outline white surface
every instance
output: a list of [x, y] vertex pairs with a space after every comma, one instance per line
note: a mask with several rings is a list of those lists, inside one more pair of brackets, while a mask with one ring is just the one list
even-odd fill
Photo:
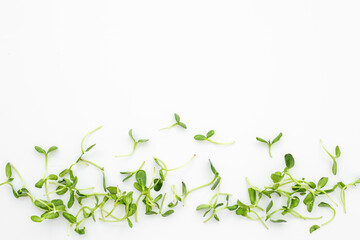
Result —
[[[116, 185], [122, 180], [119, 171], [135, 169], [145, 160], [147, 170], [153, 167], [152, 155], [167, 161], [169, 166], [177, 166], [197, 154], [195, 161], [186, 168], [170, 175], [169, 182], [179, 183], [184, 179], [190, 187], [205, 182], [211, 177], [207, 161], [210, 157], [223, 178], [222, 191], [234, 193], [232, 200], [241, 199], [247, 202], [246, 175], [258, 186], [270, 183], [270, 173], [283, 168], [283, 154], [291, 152], [297, 161], [293, 174], [317, 180], [323, 176], [329, 176], [331, 185], [339, 180], [349, 182], [360, 176], [360, 164], [358, 153], [360, 142], [359, 86], [360, 20], [358, 1], [0, 1], [0, 123], [1, 170], [9, 160], [21, 171], [30, 189], [39, 194], [32, 186], [43, 175], [43, 161], [32, 147], [36, 145], [47, 147], [57, 145], [60, 149], [50, 157], [49, 172], [57, 172], [74, 162], [79, 154], [81, 137], [87, 132], [100, 125], [105, 126], [86, 142], [98, 144], [88, 158], [105, 167], [109, 184]], [[350, 188], [347, 194], [348, 214], [344, 214], [341, 207], [337, 207], [338, 215], [332, 223], [309, 235], [307, 230], [314, 222], [291, 219], [284, 225], [269, 224], [271, 230], [267, 230], [258, 222], [252, 222], [231, 214], [220, 214], [221, 222], [201, 223], [204, 219], [194, 209], [198, 204], [207, 202], [211, 193], [208, 189], [189, 195], [186, 208], [178, 208], [175, 214], [168, 218], [140, 216], [140, 221], [130, 230], [125, 223], [109, 224], [86, 222], [87, 233], [83, 238], [72, 231], [67, 235], [67, 223], [62, 219], [37, 224], [30, 221], [30, 216], [39, 213], [27, 199], [14, 199], [8, 187], [0, 187], [1, 236], [5, 239], [80, 239], [119, 238], [126, 239], [185, 238], [217, 239], [226, 236], [235, 238], [300, 239], [330, 239], [356, 234], [358, 227], [360, 191]], [[331, 150], [338, 144], [342, 151], [337, 178], [331, 176], [331, 161], [320, 148], [320, 137]], [[150, 138], [150, 142], [141, 146], [131, 158], [115, 159], [114, 155], [128, 152], [132, 146], [127, 134], [129, 128], [134, 128], [134, 136]], [[211, 129], [216, 131], [214, 138], [220, 141], [236, 140], [236, 144], [227, 147], [195, 142], [191, 137]], [[273, 137], [282, 130], [284, 138], [273, 147], [274, 159], [269, 159], [266, 147], [256, 141], [256, 136], [267, 138]], [[185, 131], [179, 128], [159, 132], [158, 128], [172, 124], [174, 112], [178, 112], [189, 129]], [[101, 178], [91, 171], [83, 168], [81, 186], [97, 185]], [[314, 214], [330, 217], [329, 211], [316, 210]]]

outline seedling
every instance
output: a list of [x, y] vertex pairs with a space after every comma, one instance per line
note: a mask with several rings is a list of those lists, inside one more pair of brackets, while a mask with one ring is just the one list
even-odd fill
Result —
[[118, 155], [114, 157], [126, 157], [130, 156], [134, 153], [136, 148], [139, 143], [144, 143], [150, 140], [148, 139], [143, 139], [135, 140], [135, 138], [134, 138], [132, 133], [132, 129], [130, 129], [128, 133], [128, 134], [133, 141], [134, 144], [133, 147], [132, 151], [128, 154], [124, 155]]
[[168, 127], [162, 128], [159, 130], [164, 130], [169, 129], [173, 127], [178, 125], [179, 126], [185, 129], [187, 129], [186, 123], [185, 125], [183, 122], [180, 122], [180, 116], [176, 113], [174, 114], [175, 122], [175, 123]]
[[57, 176], [55, 175], [51, 175], [47, 176], [48, 157], [48, 155], [49, 153], [58, 149], [58, 147], [54, 146], [51, 147], [46, 151], [40, 147], [39, 146], [35, 146], [35, 150], [40, 153], [44, 155], [45, 159], [45, 163], [44, 178], [39, 180], [37, 184], [36, 183], [36, 187], [40, 187], [41, 188], [44, 183], [45, 187], [45, 192], [47, 199], [48, 202], [50, 202], [50, 198], [48, 192], [48, 179], [53, 180], [57, 180]]
[[215, 144], [222, 145], [230, 145], [234, 143], [235, 143], [235, 141], [231, 142], [223, 143], [217, 142], [210, 139], [215, 133], [215, 131], [213, 130], [211, 130], [207, 132], [206, 137], [205, 135], [201, 135], [199, 134], [194, 136], [194, 139], [198, 141], [207, 141]]
[[256, 140], [260, 141], [261, 142], [266, 143], [268, 146], [269, 155], [272, 159], [271, 149], [272, 145], [280, 140], [282, 136], [282, 133], [279, 133], [272, 141], [270, 140], [267, 141], [261, 138], [257, 137], [256, 136]]
[[321, 144], [323, 148], [326, 152], [332, 159], [333, 160], [332, 171], [333, 175], [336, 175], [337, 173], [337, 163], [336, 159], [340, 157], [341, 153], [339, 146], [336, 146], [335, 149], [335, 156], [329, 153], [327, 149], [324, 146], [322, 140], [320, 140]]
[[188, 195], [192, 192], [198, 190], [207, 186], [212, 185], [211, 190], [213, 190], [217, 187], [221, 180], [221, 178], [212, 163], [210, 159], [209, 160], [210, 168], [213, 174], [214, 174], [214, 178], [208, 183], [201, 185], [192, 189], [188, 191], [187, 192], [187, 188], [184, 182], [182, 182], [183, 201], [183, 206], [185, 205], [185, 201]]

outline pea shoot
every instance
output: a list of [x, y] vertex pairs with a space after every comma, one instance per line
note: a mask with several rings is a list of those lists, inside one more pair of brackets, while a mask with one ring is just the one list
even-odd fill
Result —
[[279, 133], [272, 141], [270, 140], [267, 141], [261, 138], [257, 137], [256, 136], [256, 140], [258, 140], [260, 142], [266, 143], [268, 145], [268, 149], [269, 155], [272, 159], [271, 149], [272, 145], [280, 140], [282, 136], [282, 133]]
[[194, 139], [198, 141], [207, 141], [215, 144], [222, 145], [230, 145], [235, 143], [235, 141], [223, 143], [214, 141], [211, 139], [210, 139], [215, 133], [215, 131], [213, 130], [211, 130], [207, 132], [206, 136], [204, 135], [199, 134], [194, 136]]
[[149, 141], [149, 139], [143, 139], [135, 140], [135, 138], [133, 136], [132, 129], [130, 129], [128, 133], [128, 134], [133, 141], [134, 144], [133, 147], [132, 151], [128, 154], [122, 155], [118, 155], [114, 157], [126, 157], [130, 156], [134, 153], [136, 148], [139, 143], [144, 143]]

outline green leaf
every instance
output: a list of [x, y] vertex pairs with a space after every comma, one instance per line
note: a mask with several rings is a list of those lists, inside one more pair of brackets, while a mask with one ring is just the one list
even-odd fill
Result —
[[34, 215], [35, 216], [31, 216], [31, 220], [34, 222], [42, 222], [43, 220], [43, 219], [39, 217]]
[[186, 124], [182, 123], [183, 122], [178, 122], [178, 125], [183, 128], [186, 129], [187, 129], [187, 128]]
[[58, 176], [54, 174], [50, 174], [48, 177], [49, 180], [58, 180]]
[[70, 208], [73, 206], [75, 198], [74, 197], [74, 191], [70, 191], [70, 196], [69, 200], [67, 204], [67, 207]]
[[238, 215], [247, 216], [248, 212], [248, 208], [239, 207], [236, 211], [237, 216]]
[[36, 188], [42, 188], [45, 182], [45, 179], [40, 179], [35, 185]]
[[321, 202], [317, 205], [320, 207], [325, 207], [332, 208], [329, 204], [324, 202]]
[[174, 213], [174, 209], [173, 211], [172, 209], [167, 211], [163, 214], [161, 215], [164, 217], [166, 217]]
[[282, 223], [286, 222], [286, 220], [280, 219], [275, 220], [271, 219], [270, 220], [271, 222], [276, 223]]
[[213, 190], [217, 187], [221, 180], [221, 179], [219, 176], [211, 188], [211, 190]]
[[257, 140], [264, 143], [268, 144], [269, 143], [265, 140], [261, 138], [257, 137], [256, 136], [256, 140]]
[[341, 154], [341, 152], [339, 146], [336, 146], [335, 150], [336, 158], [339, 158]]
[[135, 214], [137, 207], [138, 206], [134, 203], [132, 204], [131, 205], [129, 209], [128, 214], [129, 217], [133, 215], [134, 214]]
[[139, 186], [145, 187], [146, 185], [146, 172], [143, 170], [139, 170], [138, 172], [137, 170], [136, 177], [136, 181], [141, 185]]
[[66, 175], [69, 171], [69, 169], [66, 169], [64, 170], [58, 174], [60, 175], [58, 176], [62, 177]]
[[316, 184], [314, 182], [310, 182], [308, 183], [309, 187], [312, 187], [310, 188], [314, 189], [316, 188]]
[[246, 208], [246, 209], [249, 207], [240, 201], [238, 199], [237, 201], [237, 205], [242, 208]]
[[163, 185], [163, 181], [161, 179], [157, 178], [154, 179], [154, 185], [155, 183], [154, 188], [155, 191], [160, 191]]
[[124, 198], [124, 201], [126, 205], [130, 205], [132, 203], [133, 199], [133, 192], [132, 191], [128, 193], [127, 193]]
[[96, 144], [94, 144], [92, 145], [85, 150], [85, 152], [89, 152], [95, 145], [96, 147]]
[[135, 143], [136, 141], [133, 136], [132, 131], [132, 129], [130, 129], [128, 133], [128, 134]]
[[155, 202], [159, 201], [162, 197], [164, 195], [160, 194], [152, 201]]
[[249, 198], [252, 205], [254, 205], [256, 202], [256, 197], [257, 199], [256, 192], [253, 188], [248, 188]]
[[175, 120], [178, 124], [180, 122], [180, 118], [178, 114], [176, 113], [174, 114]]
[[327, 183], [328, 181], [328, 177], [323, 177], [318, 181], [318, 185], [317, 183], [319, 189], [323, 188]]
[[77, 221], [76, 217], [69, 213], [65, 212], [63, 212], [63, 217], [69, 221], [71, 223], [76, 223]]
[[210, 208], [210, 205], [206, 204], [201, 204], [197, 206], [196, 210], [201, 210]]
[[134, 185], [133, 183], [135, 189], [136, 189], [141, 192], [142, 192], [142, 187], [139, 183], [135, 182], [134, 181]]
[[270, 211], [273, 205], [273, 201], [271, 200], [266, 208], [266, 213]]
[[40, 147], [39, 146], [35, 146], [35, 150], [40, 153], [45, 154], [46, 154], [46, 151]]
[[58, 147], [57, 146], [53, 146], [49, 148], [47, 152], [48, 153], [49, 153], [58, 149]]
[[337, 162], [335, 161], [333, 161], [332, 170], [333, 175], [336, 175], [337, 173]]
[[237, 206], [239, 205], [235, 204], [231, 206], [228, 206], [227, 208], [229, 211], [233, 211], [237, 209], [239, 207]]
[[314, 226], [311, 226], [309, 230], [310, 234], [320, 228], [320, 226], [316, 225], [312, 225]]
[[214, 174], [216, 176], [220, 175], [219, 174], [216, 170], [212, 163], [210, 159], [209, 160], [210, 165], [211, 169], [211, 170]]
[[284, 156], [285, 160], [286, 166], [289, 170], [290, 169], [294, 166], [295, 162], [293, 156], [291, 154], [287, 154]]
[[49, 211], [51, 212], [46, 212], [41, 215], [41, 218], [50, 219], [55, 219], [59, 217], [59, 213], [57, 212]]
[[291, 201], [290, 205], [290, 209], [292, 209], [298, 206], [300, 202], [300, 199], [296, 196], [292, 198]]
[[274, 140], [270, 143], [273, 144], [279, 141], [282, 136], [282, 133], [279, 133], [277, 137], [273, 139]]
[[186, 186], [184, 182], [182, 182], [182, 194], [185, 195], [186, 195], [187, 191], [187, 190]]
[[133, 224], [129, 218], [127, 218], [128, 225], [131, 229], [133, 226]]
[[148, 142], [150, 140], [148, 139], [140, 139], [136, 142], [141, 143]]
[[276, 172], [272, 174], [271, 175], [271, 179], [272, 179], [274, 183], [278, 183], [279, 182], [283, 179], [284, 175], [283, 176], [281, 172]]
[[203, 135], [195, 135], [194, 138], [195, 140], [202, 141], [208, 139]]
[[81, 235], [84, 235], [85, 233], [85, 227], [81, 228], [82, 229], [78, 228], [75, 228], [74, 231]]
[[49, 208], [48, 203], [46, 200], [40, 200], [42, 201], [36, 200], [34, 201], [34, 205], [38, 207], [39, 208], [43, 209], [44, 210], [50, 210], [50, 206]]
[[312, 193], [308, 193], [304, 199], [303, 202], [305, 205], [308, 205], [314, 202], [314, 197]]
[[108, 186], [110, 187], [107, 187], [108, 192], [112, 194], [117, 194], [118, 190], [117, 192], [117, 187], [113, 186]]
[[215, 131], [214, 130], [210, 130], [208, 133], [207, 131], [206, 138], [208, 138], [212, 137], [215, 133]]
[[65, 186], [58, 186], [56, 189], [57, 192], [56, 193], [57, 195], [61, 195], [65, 194], [68, 190], [69, 189]]
[[7, 163], [5, 168], [6, 172], [6, 176], [8, 179], [11, 178], [12, 174], [11, 164], [9, 163]]

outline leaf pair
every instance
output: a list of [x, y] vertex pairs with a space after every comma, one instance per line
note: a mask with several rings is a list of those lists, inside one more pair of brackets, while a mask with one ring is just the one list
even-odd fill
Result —
[[126, 157], [130, 156], [134, 153], [136, 148], [139, 143], [144, 143], [150, 140], [148, 139], [142, 139], [136, 140], [133, 136], [132, 129], [130, 129], [128, 133], [128, 134], [133, 141], [134, 144], [133, 147], [132, 151], [128, 154], [124, 155], [118, 155], [114, 157]]
[[256, 140], [260, 141], [261, 142], [266, 143], [268, 146], [269, 155], [272, 159], [271, 149], [272, 145], [280, 140], [282, 136], [282, 133], [279, 133], [272, 141], [270, 140], [267, 141], [261, 138], [257, 137], [256, 136]]
[[328, 150], [324, 147], [322, 140], [320, 140], [321, 144], [323, 148], [326, 152], [332, 159], [333, 160], [332, 171], [333, 175], [336, 175], [337, 173], [337, 163], [336, 159], [340, 157], [341, 153], [339, 146], [336, 146], [335, 149], [335, 155], [330, 154]]
[[222, 145], [229, 145], [235, 143], [235, 141], [231, 142], [225, 143], [216, 142], [210, 139], [215, 133], [215, 131], [213, 130], [211, 130], [207, 132], [206, 136], [204, 135], [198, 134], [194, 136], [194, 139], [198, 141], [207, 141], [215, 144]]
[[51, 147], [46, 151], [42, 148], [38, 146], [36, 146], [34, 147], [36, 151], [42, 154], [47, 155], [51, 152], [57, 150], [58, 148], [57, 146], [53, 146]]
[[159, 130], [164, 130], [169, 129], [173, 127], [178, 125], [179, 126], [185, 129], [187, 129], [187, 128], [186, 124], [180, 121], [180, 116], [176, 113], [175, 112], [174, 117], [176, 122], [170, 126], [168, 127], [162, 128]]

